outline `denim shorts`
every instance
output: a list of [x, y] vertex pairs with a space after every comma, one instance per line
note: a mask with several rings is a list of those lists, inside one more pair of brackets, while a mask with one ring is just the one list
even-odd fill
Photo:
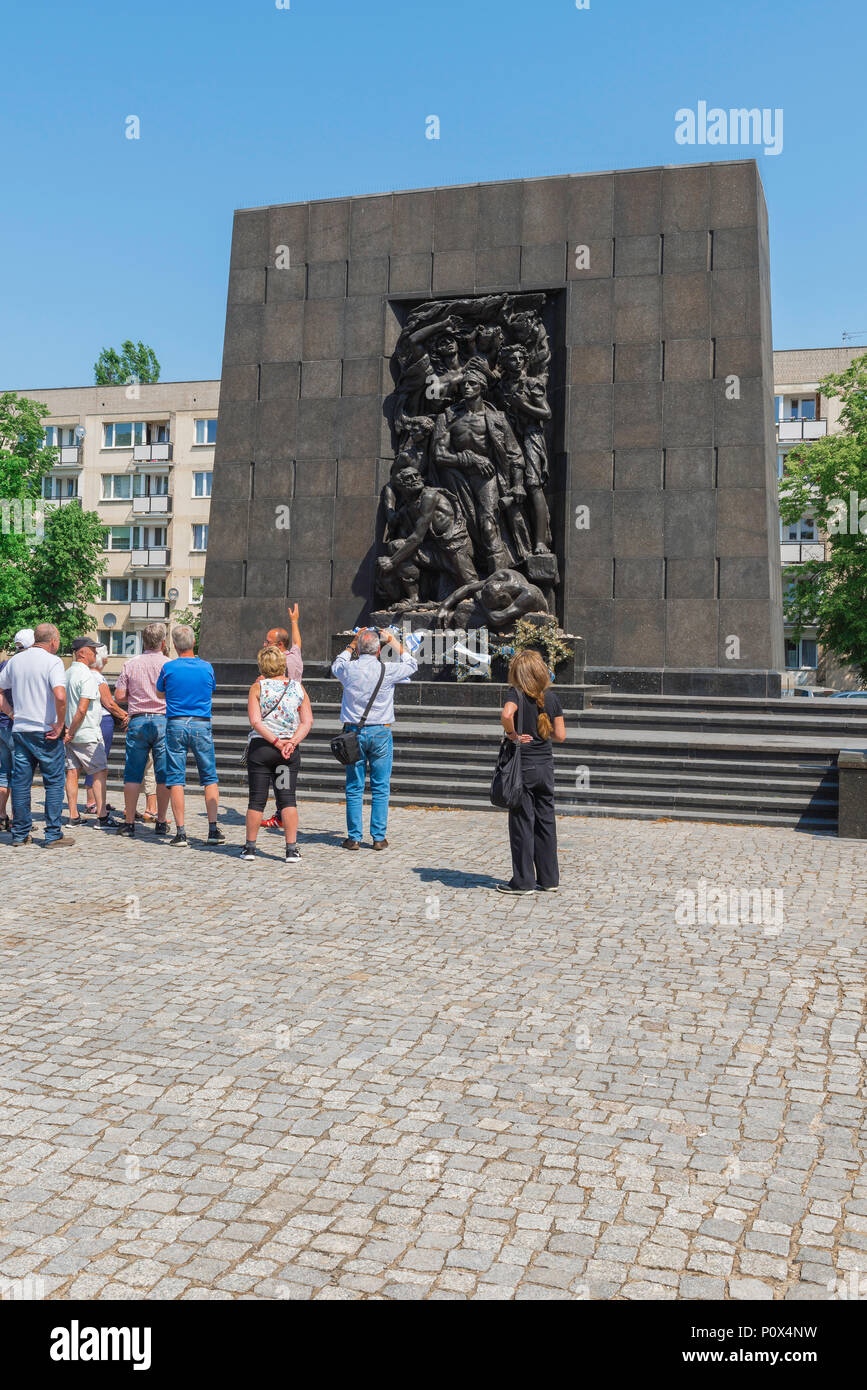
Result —
[[10, 787], [12, 763], [12, 729], [5, 725], [0, 725], [0, 787], [5, 788]]
[[186, 763], [188, 751], [192, 752], [197, 767], [200, 784], [205, 787], [218, 781], [211, 723], [208, 719], [193, 717], [169, 717], [166, 723], [166, 786], [185, 786]]
[[166, 779], [166, 715], [161, 713], [143, 713], [130, 717], [126, 732], [124, 782], [129, 783], [139, 783], [143, 781], [149, 752], [153, 754], [154, 775], [157, 783], [164, 786]]

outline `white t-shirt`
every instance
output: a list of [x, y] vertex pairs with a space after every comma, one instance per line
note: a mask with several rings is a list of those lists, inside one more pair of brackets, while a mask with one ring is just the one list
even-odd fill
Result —
[[101, 741], [102, 737], [100, 724], [102, 713], [102, 708], [99, 694], [100, 676], [83, 662], [73, 661], [66, 674], [67, 701], [65, 722], [68, 729], [77, 712], [81, 700], [86, 697], [89, 701], [86, 712], [71, 742], [75, 744], [92, 744]]
[[0, 688], [11, 691], [14, 708], [13, 731], [45, 733], [56, 721], [54, 688], [64, 688], [66, 683], [63, 663], [59, 657], [48, 652], [44, 647], [34, 647], [18, 652], [9, 660], [0, 676]]

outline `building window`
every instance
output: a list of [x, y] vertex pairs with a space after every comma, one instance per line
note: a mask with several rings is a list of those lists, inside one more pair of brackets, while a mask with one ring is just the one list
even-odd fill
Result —
[[195, 419], [195, 445], [213, 445], [216, 441], [217, 422], [216, 418], [212, 419], [203, 419]]
[[129, 551], [131, 547], [131, 528], [127, 526], [113, 526], [104, 529], [104, 549], [110, 551]]
[[167, 474], [159, 474], [137, 473], [134, 478], [133, 487], [133, 497], [154, 496], [167, 496], [169, 489], [169, 479]]
[[45, 475], [41, 481], [41, 489], [42, 497], [47, 500], [57, 500], [77, 498], [79, 494], [78, 489], [78, 474], [71, 477], [67, 475]]
[[129, 657], [141, 653], [141, 634], [135, 631], [129, 632], [113, 628], [99, 630], [99, 642], [106, 646], [112, 656], [120, 656]]
[[104, 424], [104, 448], [129, 448], [146, 443], [146, 433], [147, 425], [143, 422], [112, 422]]
[[213, 474], [210, 471], [194, 472], [194, 481], [193, 496], [208, 498], [211, 496]]
[[165, 443], [169, 442], [169, 423], [139, 422], [105, 422], [104, 427], [103, 447], [107, 449], [114, 448], [131, 448], [138, 445]]
[[783, 402], [784, 398], [780, 395], [776, 395], [774, 398], [775, 420], [778, 422], [783, 419]]
[[46, 426], [44, 443], [46, 447], [75, 447], [76, 443], [75, 434], [75, 427]]
[[132, 549], [164, 549], [167, 542], [167, 528], [158, 526], [137, 526], [132, 527]]
[[130, 581], [126, 578], [109, 577], [102, 578], [102, 601], [124, 603], [129, 602]]
[[785, 642], [785, 660], [787, 669], [817, 669], [818, 661], [818, 647], [816, 639], [803, 638], [798, 641], [786, 637]]
[[102, 474], [102, 500], [128, 500], [132, 494], [132, 479], [130, 474]]
[[783, 451], [779, 451], [777, 455], [777, 471], [779, 480], [783, 478], [786, 470], [785, 465], [786, 453]]
[[208, 543], [208, 524], [194, 524], [192, 527], [192, 549], [195, 551], [206, 551]]
[[204, 578], [199, 576], [190, 576], [190, 602], [193, 604], [201, 604], [203, 597]]
[[785, 420], [816, 420], [816, 398], [814, 394], [807, 397], [796, 397], [786, 398], [784, 405], [784, 413], [782, 417]]
[[809, 517], [802, 517], [799, 521], [791, 525], [782, 525], [782, 540], [789, 542], [808, 542], [817, 540], [817, 528], [814, 519]]

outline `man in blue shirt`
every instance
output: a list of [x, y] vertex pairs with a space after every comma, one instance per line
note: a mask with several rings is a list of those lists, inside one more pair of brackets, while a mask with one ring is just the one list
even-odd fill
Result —
[[212, 696], [216, 686], [214, 667], [195, 656], [193, 628], [179, 625], [172, 630], [172, 640], [178, 654], [177, 659], [165, 663], [157, 676], [156, 689], [166, 698], [166, 784], [170, 791], [171, 806], [176, 825], [176, 834], [170, 843], [174, 847], [186, 847], [185, 818], [185, 776], [188, 751], [192, 751], [204, 793], [209, 824], [208, 844], [225, 844], [225, 837], [217, 825], [219, 795], [211, 721]]
[[[344, 849], [358, 850], [363, 833], [363, 798], [367, 767], [370, 771], [371, 800], [370, 829], [374, 851], [387, 849], [386, 833], [393, 757], [394, 685], [409, 679], [419, 669], [415, 658], [408, 654], [394, 633], [384, 630], [378, 634], [373, 629], [362, 629], [332, 664], [332, 673], [343, 685], [341, 716], [345, 728], [356, 729], [382, 670], [383, 680], [364, 725], [358, 734], [362, 757], [358, 762], [345, 766], [345, 788], [347, 837], [343, 844]], [[381, 642], [388, 645], [388, 653], [393, 659], [382, 663], [380, 655]]]

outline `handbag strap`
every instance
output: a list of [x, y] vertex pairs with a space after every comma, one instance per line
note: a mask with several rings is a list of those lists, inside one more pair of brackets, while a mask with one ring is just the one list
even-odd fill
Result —
[[280, 694], [275, 702], [265, 711], [263, 711], [260, 703], [260, 717], [263, 721], [268, 717], [281, 705], [286, 694], [286, 687], [292, 683], [291, 680], [285, 682], [283, 691]]
[[379, 660], [380, 670], [378, 679], [365, 708], [358, 725], [359, 730], [364, 727], [370, 711], [379, 692], [384, 678], [385, 670], [385, 664]]

